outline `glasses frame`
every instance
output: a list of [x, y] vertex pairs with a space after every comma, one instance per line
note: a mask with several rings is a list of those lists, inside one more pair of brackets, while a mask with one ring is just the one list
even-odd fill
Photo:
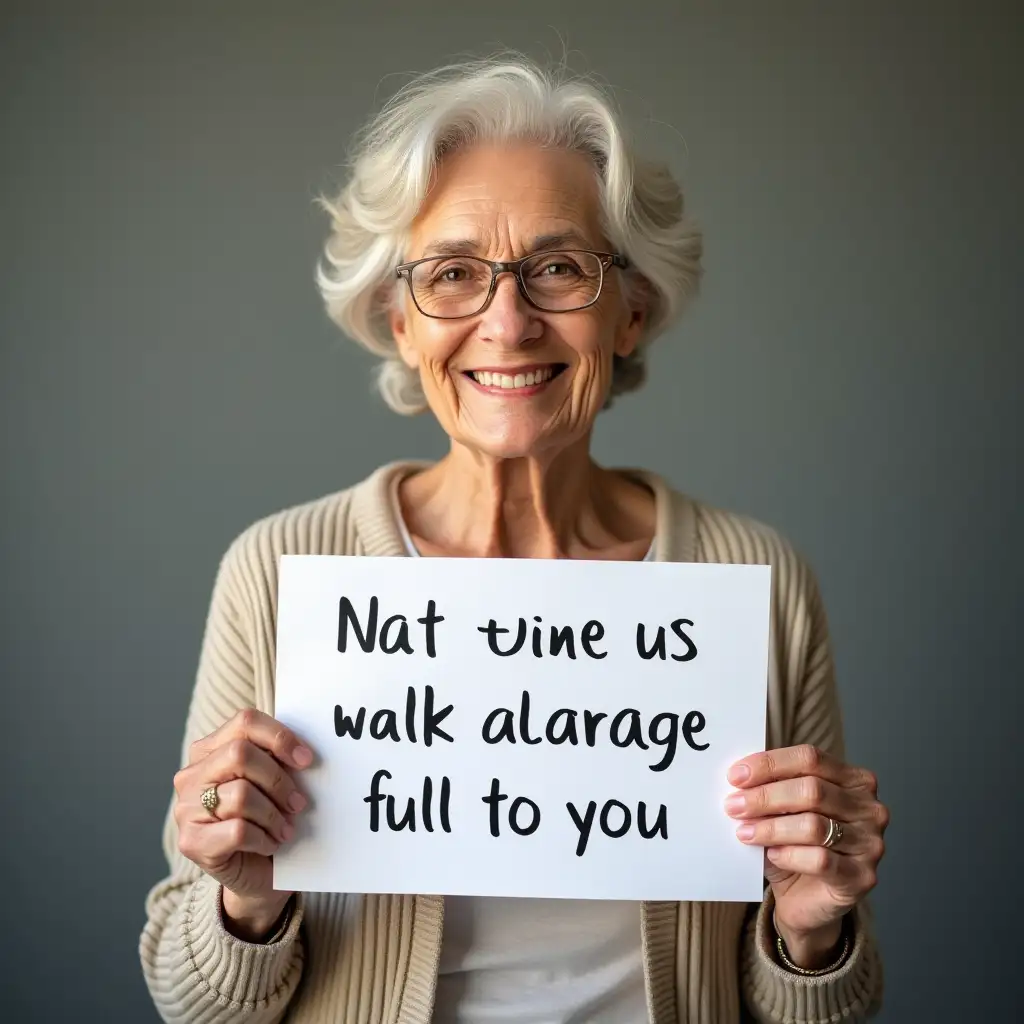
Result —
[[[478, 315], [486, 309], [493, 297], [498, 276], [504, 273], [511, 273], [515, 276], [518, 290], [523, 299], [533, 308], [546, 313], [561, 313], [574, 312], [588, 308], [596, 303], [602, 294], [606, 271], [612, 267], [627, 268], [629, 264], [626, 258], [619, 254], [583, 249], [561, 248], [534, 253], [512, 261], [494, 261], [468, 254], [431, 256], [398, 265], [395, 269], [396, 277], [406, 280], [413, 303], [421, 314], [430, 318], [442, 320], [458, 320]], [[472, 312], [449, 317], [425, 312], [420, 306], [416, 298], [411, 279], [412, 271], [423, 263], [461, 258], [475, 260], [491, 267], [491, 278], [488, 290], [480, 306]], [[531, 298], [522, 275], [522, 265], [532, 260], [558, 253], [591, 255], [599, 258], [600, 276], [598, 289], [593, 299], [584, 305], [561, 310], [546, 309]]]

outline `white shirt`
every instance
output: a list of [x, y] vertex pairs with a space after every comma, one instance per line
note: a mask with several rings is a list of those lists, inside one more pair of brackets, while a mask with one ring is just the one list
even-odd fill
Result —
[[[447, 896], [433, 1020], [441, 1024], [641, 1024], [648, 1020], [643, 974], [640, 903], [631, 901], [539, 899]], [[393, 498], [396, 519], [410, 556], [420, 556], [402, 519], [396, 488]], [[653, 544], [644, 559], [653, 560]]]
[[539, 899], [446, 896], [445, 917], [433, 1020], [440, 1024], [638, 1024], [648, 1021], [642, 960], [640, 903], [627, 901]]

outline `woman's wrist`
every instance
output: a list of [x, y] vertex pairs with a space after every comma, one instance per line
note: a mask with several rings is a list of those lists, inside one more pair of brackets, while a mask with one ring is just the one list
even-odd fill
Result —
[[251, 943], [262, 944], [270, 940], [280, 929], [282, 921], [286, 914], [292, 897], [292, 893], [275, 893], [271, 899], [251, 899], [238, 896], [228, 889], [223, 887], [222, 905], [224, 925], [227, 931], [235, 937]]
[[783, 942], [786, 956], [797, 967], [804, 970], [814, 971], [829, 967], [837, 962], [843, 950], [844, 926], [844, 919], [837, 920], [812, 931], [797, 931], [788, 929], [772, 916], [776, 934]]

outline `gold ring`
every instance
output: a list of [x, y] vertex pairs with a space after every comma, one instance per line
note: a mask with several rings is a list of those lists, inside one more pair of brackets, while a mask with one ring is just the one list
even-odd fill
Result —
[[219, 797], [217, 791], [217, 785], [213, 785], [204, 790], [201, 794], [200, 800], [203, 806], [212, 816], [216, 817], [215, 811], [219, 803]]
[[829, 830], [823, 845], [825, 849], [830, 849], [843, 838], [843, 829], [840, 823], [829, 817]]

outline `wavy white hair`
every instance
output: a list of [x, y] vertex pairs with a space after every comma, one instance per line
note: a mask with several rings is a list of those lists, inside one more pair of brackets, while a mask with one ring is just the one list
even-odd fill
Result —
[[451, 65], [420, 76], [401, 89], [357, 137], [347, 182], [335, 199], [320, 199], [333, 222], [316, 278], [330, 316], [346, 334], [383, 359], [376, 378], [380, 392], [391, 409], [407, 415], [427, 409], [418, 373], [401, 362], [387, 319], [389, 308], [399, 292], [394, 268], [403, 258], [402, 248], [441, 158], [452, 150], [478, 142], [526, 142], [583, 152], [593, 161], [600, 194], [603, 229], [610, 244], [628, 258], [627, 297], [644, 302], [647, 314], [641, 343], [630, 357], [615, 359], [609, 398], [638, 388], [645, 379], [645, 348], [678, 317], [699, 288], [703, 238], [685, 214], [682, 191], [666, 167], [637, 159], [631, 151], [610, 98], [588, 80], [568, 75], [563, 68], [545, 69], [518, 54]]

